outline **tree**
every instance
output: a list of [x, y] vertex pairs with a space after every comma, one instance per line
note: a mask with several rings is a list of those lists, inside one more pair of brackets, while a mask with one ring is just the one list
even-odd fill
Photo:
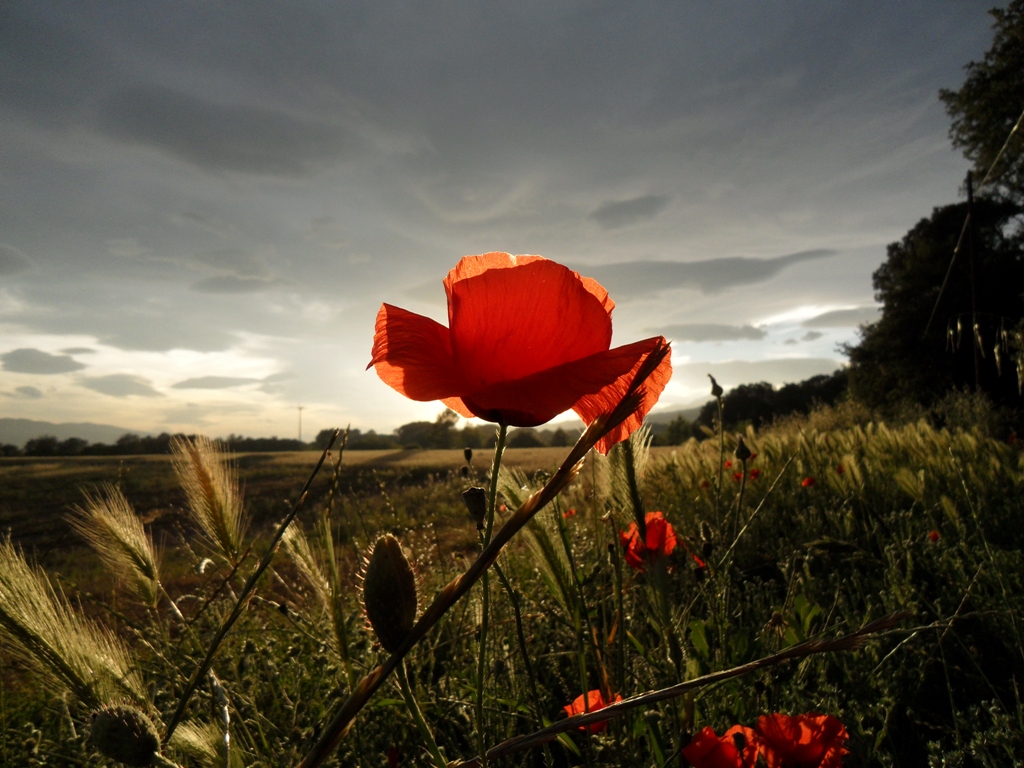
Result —
[[[992, 44], [981, 62], [971, 62], [966, 66], [967, 76], [959, 90], [942, 89], [940, 96], [952, 121], [950, 136], [955, 148], [962, 149], [966, 157], [974, 163], [980, 179], [989, 169], [1024, 109], [1024, 0], [1014, 0], [1004, 9], [994, 9], [989, 12], [994, 17], [994, 36]], [[1011, 200], [1024, 204], [1024, 136], [1019, 132], [1010, 142], [996, 170], [1000, 192]]]
[[[900, 240], [887, 246], [887, 259], [872, 276], [877, 298], [883, 305], [881, 319], [862, 329], [861, 343], [845, 348], [850, 358], [850, 390], [855, 397], [873, 407], [893, 406], [908, 400], [928, 406], [952, 389], [975, 385], [969, 248], [966, 243], [955, 263], [927, 339], [923, 337], [967, 214], [966, 203], [936, 208], [930, 218], [923, 219]], [[978, 197], [973, 216], [976, 297], [982, 353], [981, 388], [998, 402], [1021, 407], [1015, 377], [1006, 359], [1001, 378], [994, 363], [994, 348], [1001, 328], [1009, 331], [1024, 314], [1024, 260], [1020, 237], [1014, 235], [1013, 219], [1022, 211], [1016, 204]]]

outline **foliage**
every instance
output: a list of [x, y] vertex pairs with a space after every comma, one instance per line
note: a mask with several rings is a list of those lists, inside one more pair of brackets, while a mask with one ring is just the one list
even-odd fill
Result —
[[[966, 247], [955, 263], [928, 337], [923, 337], [968, 211], [966, 203], [936, 208], [930, 218], [921, 220], [901, 241], [888, 245], [887, 259], [872, 276], [877, 298], [883, 305], [881, 319], [863, 328], [860, 343], [847, 349], [850, 359], [850, 387], [852, 395], [870, 406], [894, 410], [907, 400], [930, 406], [951, 390], [975, 385], [974, 347], [978, 342], [980, 388], [997, 402], [1020, 409], [1021, 402], [1015, 374], [1007, 359], [1002, 331], [1009, 331], [1024, 315], [1024, 300], [1019, 287], [1024, 284], [1024, 254], [1019, 237], [1013, 236], [1011, 222], [1021, 211], [1016, 205], [980, 198], [975, 201], [973, 217], [976, 255], [975, 286], [979, 324], [976, 332], [972, 330], [971, 263]], [[1002, 376], [995, 360], [997, 354], [1003, 356]]]
[[979, 179], [984, 177], [1006, 142], [1006, 149], [996, 169], [999, 190], [1002, 195], [1020, 204], [1024, 204], [1024, 137], [1019, 133], [1007, 143], [1007, 139], [1024, 109], [1024, 0], [1013, 0], [1004, 8], [993, 8], [990, 12], [994, 20], [994, 39], [981, 62], [970, 62], [966, 67], [967, 76], [959, 90], [942, 89], [940, 96], [952, 121], [950, 136], [955, 147], [963, 150], [966, 157], [973, 162]]
[[[838, 370], [830, 375], [817, 375], [801, 382], [787, 384], [776, 390], [772, 385], [766, 382], [741, 385], [731, 390], [723, 396], [723, 418], [726, 429], [734, 429], [751, 424], [755, 429], [766, 425], [777, 419], [795, 414], [807, 414], [818, 406], [835, 404], [847, 389], [848, 378], [846, 370]], [[713, 428], [718, 418], [717, 402], [713, 400], [704, 405], [694, 424], [697, 431], [701, 427]]]

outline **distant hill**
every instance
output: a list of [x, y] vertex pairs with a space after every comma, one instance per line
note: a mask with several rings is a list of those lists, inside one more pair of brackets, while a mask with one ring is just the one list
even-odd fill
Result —
[[72, 437], [80, 438], [92, 443], [114, 444], [123, 434], [130, 433], [144, 435], [148, 433], [117, 426], [91, 423], [55, 423], [25, 419], [7, 418], [0, 418], [0, 443], [12, 444], [22, 448], [28, 440], [50, 434], [62, 441]]

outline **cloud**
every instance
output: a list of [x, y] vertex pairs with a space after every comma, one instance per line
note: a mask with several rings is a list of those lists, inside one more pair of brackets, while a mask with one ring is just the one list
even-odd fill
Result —
[[692, 324], [677, 324], [649, 330], [649, 332], [665, 336], [674, 341], [709, 342], [736, 340], [761, 340], [768, 334], [762, 329], [748, 325], [738, 326], [723, 324], [706, 324], [694, 323]]
[[37, 388], [32, 386], [20, 386], [15, 389], [16, 396], [22, 397], [28, 399], [41, 399], [43, 396], [43, 392]]
[[645, 195], [625, 200], [617, 201], [606, 201], [588, 215], [604, 229], [612, 229], [628, 226], [652, 218], [665, 209], [671, 198], [666, 195]]
[[259, 292], [267, 289], [278, 283], [277, 280], [261, 277], [230, 275], [221, 275], [207, 278], [193, 284], [191, 289], [203, 293], [223, 293], [230, 294]]
[[687, 388], [711, 391], [707, 374], [711, 373], [726, 390], [740, 385], [767, 381], [777, 386], [785, 383], [798, 382], [820, 374], [830, 374], [842, 366], [839, 361], [825, 358], [778, 358], [759, 361], [697, 362], [674, 365], [673, 383]]
[[816, 340], [824, 335], [823, 333], [816, 331], [809, 331], [799, 340], [806, 342], [808, 342]]
[[82, 386], [100, 393], [116, 397], [140, 396], [147, 397], [159, 397], [163, 395], [153, 388], [148, 380], [143, 377], [129, 374], [113, 374], [104, 376], [81, 379]]
[[11, 246], [0, 242], [0, 275], [11, 275], [27, 271], [31, 268], [31, 263], [27, 256], [21, 251], [13, 246]]
[[101, 126], [110, 136], [154, 147], [203, 168], [285, 176], [301, 176], [338, 161], [353, 152], [356, 143], [352, 133], [340, 125], [295, 117], [283, 111], [251, 106], [216, 104], [169, 88], [157, 86], [139, 86], [119, 91], [105, 101], [101, 113]]
[[76, 361], [68, 355], [53, 355], [37, 349], [27, 348], [21, 348], [0, 355], [0, 361], [4, 370], [21, 373], [50, 375], [70, 372], [83, 369], [87, 366]]
[[801, 327], [814, 328], [843, 327], [853, 327], [877, 321], [882, 309], [878, 307], [858, 307], [850, 309], [830, 311], [805, 320], [801, 323]]
[[85, 347], [71, 347], [60, 350], [61, 352], [67, 355], [90, 354], [94, 354], [97, 352], [94, 349]]
[[178, 389], [223, 389], [260, 382], [261, 379], [240, 377], [208, 376], [192, 378], [174, 384], [171, 388]]
[[614, 297], [634, 298], [663, 290], [685, 288], [708, 294], [714, 294], [735, 286], [757, 284], [770, 279], [789, 266], [834, 255], [835, 251], [827, 249], [814, 249], [767, 259], [757, 259], [745, 257], [731, 257], [689, 262], [655, 261], [635, 261], [582, 267], [580, 272], [600, 281]]

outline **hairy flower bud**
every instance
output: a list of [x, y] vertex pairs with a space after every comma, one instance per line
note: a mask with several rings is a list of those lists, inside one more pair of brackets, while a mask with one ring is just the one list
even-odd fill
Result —
[[151, 766], [159, 750], [159, 735], [153, 722], [141, 711], [131, 706], [104, 707], [92, 714], [90, 741], [105, 756], [130, 766]]
[[485, 489], [480, 487], [472, 487], [462, 492], [462, 498], [471, 516], [476, 523], [478, 530], [482, 530], [486, 514], [487, 502], [487, 493]]
[[740, 435], [735, 452], [735, 457], [741, 461], [746, 461], [752, 456], [751, 452], [745, 444], [743, 437]]
[[389, 534], [378, 539], [370, 556], [363, 582], [363, 601], [367, 617], [381, 645], [390, 653], [394, 653], [408, 634], [414, 624], [417, 607], [415, 576], [397, 538]]

